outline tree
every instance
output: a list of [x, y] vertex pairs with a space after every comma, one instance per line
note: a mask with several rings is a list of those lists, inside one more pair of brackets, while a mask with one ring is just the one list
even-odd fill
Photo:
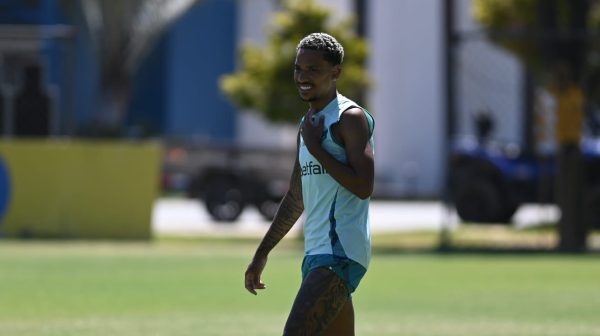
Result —
[[132, 77], [146, 54], [169, 26], [195, 4], [199, 0], [128, 0], [124, 1], [104, 0], [94, 0], [78, 1], [62, 0], [61, 5], [67, 14], [77, 22], [81, 22], [84, 29], [83, 33], [87, 34], [92, 43], [97, 58], [99, 63], [101, 76], [100, 81], [101, 99], [93, 121], [94, 135], [119, 135], [124, 121], [129, 102]]
[[598, 43], [590, 33], [600, 25], [600, 2], [591, 0], [473, 0], [473, 15], [488, 31], [493, 41], [513, 53], [539, 78], [543, 78], [541, 84], [547, 87], [556, 98], [558, 123], [557, 132], [559, 145], [558, 162], [559, 169], [557, 198], [562, 214], [558, 227], [560, 238], [559, 246], [561, 250], [574, 251], [585, 250], [587, 229], [583, 220], [581, 169], [579, 147], [583, 109], [585, 99], [600, 101], [600, 94], [591, 90], [584, 91], [584, 83], [589, 83], [591, 78], [599, 77], [600, 64], [585, 62], [599, 52]]
[[237, 72], [223, 76], [220, 82], [221, 90], [238, 106], [261, 114], [271, 121], [280, 122], [297, 123], [306, 106], [298, 97], [298, 93], [292, 81], [293, 75], [293, 66], [298, 42], [305, 36], [314, 32], [326, 32], [334, 36], [344, 47], [345, 54], [343, 68], [343, 74], [338, 82], [338, 89], [351, 97], [360, 97], [369, 84], [367, 73], [364, 67], [364, 63], [367, 57], [367, 45], [365, 40], [352, 33], [352, 20], [349, 19], [334, 26], [330, 25], [330, 12], [326, 9], [311, 1], [282, 1], [282, 10], [274, 15], [274, 23], [268, 33], [268, 42], [266, 46], [247, 45], [243, 47], [241, 54], [241, 67]]

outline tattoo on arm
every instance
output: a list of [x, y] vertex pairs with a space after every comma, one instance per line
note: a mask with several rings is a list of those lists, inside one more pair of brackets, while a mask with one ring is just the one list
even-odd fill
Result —
[[264, 237], [257, 250], [257, 254], [267, 255], [289, 231], [301, 215], [304, 209], [303, 205], [300, 166], [298, 160], [296, 159], [288, 191], [281, 202], [272, 224]]

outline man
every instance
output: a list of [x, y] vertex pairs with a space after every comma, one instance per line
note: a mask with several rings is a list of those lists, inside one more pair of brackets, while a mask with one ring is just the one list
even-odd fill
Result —
[[309, 108], [300, 125], [297, 144], [298, 152], [288, 191], [282, 201], [272, 224], [259, 246], [245, 274], [245, 288], [256, 296], [256, 289], [265, 289], [265, 284], [261, 282], [261, 274], [266, 264], [268, 254], [290, 229], [305, 210], [305, 255], [302, 267], [303, 280], [284, 329], [284, 335], [354, 335], [354, 312], [350, 294], [355, 290], [366, 271], [370, 258], [370, 240], [368, 216], [369, 198], [373, 190], [374, 166], [372, 141], [373, 119], [366, 111], [350, 100], [337, 92], [336, 83], [342, 72], [343, 48], [332, 36], [322, 33], [313, 33], [301, 40], [297, 48], [294, 77], [301, 99], [309, 103]]

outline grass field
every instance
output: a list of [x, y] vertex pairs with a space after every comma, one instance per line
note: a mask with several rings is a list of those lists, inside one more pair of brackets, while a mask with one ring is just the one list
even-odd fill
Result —
[[[298, 241], [285, 240], [273, 253], [264, 276], [268, 289], [254, 297], [243, 289], [243, 272], [258, 241], [250, 239], [161, 239], [151, 243], [67, 242], [0, 242], [0, 335], [79, 335], [174, 335], [280, 335], [299, 282], [301, 251]], [[370, 269], [354, 297], [357, 335], [528, 335], [600, 335], [600, 256], [596, 254], [581, 255], [488, 253], [459, 253], [409, 252], [377, 248]], [[390, 237], [380, 239], [383, 245], [390, 244]]]

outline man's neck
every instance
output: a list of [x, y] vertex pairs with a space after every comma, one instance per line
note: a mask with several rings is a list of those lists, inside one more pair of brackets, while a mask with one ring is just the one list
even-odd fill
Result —
[[330, 94], [326, 100], [324, 99], [317, 102], [318, 101], [313, 102], [309, 102], [309, 107], [310, 109], [316, 111], [314, 112], [319, 112], [327, 106], [332, 101], [337, 97], [337, 90], [336, 90], [331, 94]]

